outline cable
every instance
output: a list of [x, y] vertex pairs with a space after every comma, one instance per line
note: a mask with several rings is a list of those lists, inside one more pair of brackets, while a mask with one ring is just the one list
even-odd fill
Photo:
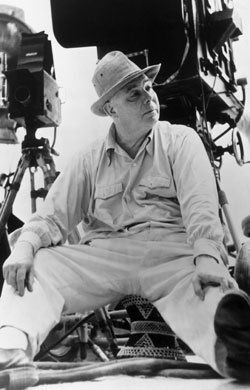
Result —
[[72, 382], [81, 381], [92, 381], [95, 379], [109, 376], [120, 375], [138, 376], [143, 378], [159, 376], [166, 377], [173, 377], [181, 379], [218, 379], [222, 377], [206, 364], [198, 363], [192, 363], [162, 359], [140, 358], [131, 358], [99, 363], [86, 363], [68, 365], [62, 364], [61, 369], [58, 363], [46, 363], [46, 365], [37, 363], [35, 367], [22, 367], [15, 369], [0, 371], [0, 386], [6, 388], [13, 390], [18, 390], [33, 386]]
[[205, 122], [206, 134], [209, 145], [210, 159], [212, 163], [213, 158], [212, 149], [211, 139], [208, 132], [207, 120], [206, 111], [205, 95], [201, 75], [200, 75], [198, 67], [197, 66], [197, 71], [199, 75], [199, 78], [201, 90], [202, 104], [202, 115], [204, 120], [202, 124], [202, 129], [204, 133], [204, 124]]
[[213, 142], [215, 142], [223, 136], [230, 130], [232, 129], [232, 126], [229, 126], [226, 130], [219, 135], [214, 139], [213, 138]]
[[217, 78], [217, 72], [216, 75], [215, 74], [213, 85], [207, 101], [205, 109], [207, 110], [210, 100], [214, 91]]
[[95, 313], [93, 312], [88, 315], [80, 320], [58, 340], [53, 344], [45, 349], [44, 351], [40, 351], [36, 356], [36, 360], [40, 359], [48, 353], [64, 340], [64, 339], [72, 333], [80, 326], [89, 320], [94, 316], [95, 316]]
[[190, 42], [187, 25], [188, 25], [188, 14], [187, 11], [185, 15], [183, 15], [185, 37], [186, 37], [186, 43], [183, 54], [182, 59], [180, 65], [176, 71], [163, 82], [161, 83], [155, 83], [154, 81], [154, 87], [161, 87], [166, 85], [173, 81], [178, 75], [187, 57], [189, 50], [190, 46]]

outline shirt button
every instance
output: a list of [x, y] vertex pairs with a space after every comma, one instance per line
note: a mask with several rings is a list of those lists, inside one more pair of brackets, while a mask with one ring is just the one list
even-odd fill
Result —
[[135, 167], [138, 165], [135, 163], [132, 164], [134, 168]]

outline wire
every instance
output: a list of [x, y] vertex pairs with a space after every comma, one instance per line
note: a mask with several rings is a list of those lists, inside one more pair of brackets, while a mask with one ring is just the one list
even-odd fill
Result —
[[[201, 127], [208, 143], [207, 148], [206, 148], [210, 161], [212, 167], [214, 172], [215, 178], [217, 178], [217, 169], [215, 165], [215, 159], [213, 154], [213, 150], [212, 139], [210, 134], [208, 130], [207, 113], [207, 108], [214, 90], [215, 85], [217, 77], [217, 73], [216, 72], [213, 84], [212, 89], [208, 98], [207, 103], [205, 100], [205, 95], [203, 83], [199, 68], [198, 61], [197, 62], [197, 73], [199, 76], [200, 85], [201, 89], [202, 103], [202, 113], [201, 117], [205, 118], [202, 122], [202, 126]], [[203, 21], [200, 22], [197, 18], [196, 23], [202, 23], [203, 26]], [[204, 130], [204, 125], [206, 129], [206, 131], [204, 131]]]
[[[128, 359], [124, 359], [99, 363], [93, 362], [90, 364], [82, 363], [82, 365], [76, 366], [76, 364], [72, 362], [72, 368], [64, 368], [63, 364], [61, 369], [58, 369], [58, 363], [46, 363], [46, 367], [44, 364], [37, 363], [38, 371], [38, 376], [36, 385], [61, 383], [64, 382], [89, 381], [98, 378], [116, 375], [138, 375], [147, 377], [151, 377], [159, 375], [163, 377], [168, 377], [196, 379], [216, 379], [221, 378], [219, 374], [213, 370], [207, 364], [201, 363], [195, 363], [153, 358], [130, 358]], [[3, 385], [2, 374], [0, 377], [0, 384]]]
[[217, 73], [214, 78], [214, 80], [212, 88], [207, 101], [205, 109], [207, 110], [210, 100], [214, 91], [217, 78]]
[[223, 136], [230, 130], [232, 129], [232, 126], [229, 126], [226, 130], [219, 135], [214, 139], [213, 138], [213, 142], [215, 142]]
[[36, 360], [39, 359], [40, 359], [48, 353], [49, 353], [49, 351], [53, 349], [59, 344], [68, 336], [72, 333], [80, 326], [88, 321], [93, 317], [95, 316], [95, 313], [93, 312], [83, 318], [78, 322], [71, 328], [58, 340], [53, 344], [42, 351], [36, 356]]
[[183, 15], [184, 23], [185, 28], [184, 29], [186, 39], [186, 43], [183, 54], [182, 59], [180, 65], [176, 71], [162, 83], [155, 83], [154, 81], [154, 87], [160, 87], [170, 83], [171, 82], [177, 77], [186, 59], [189, 51], [190, 46], [190, 42], [187, 25], [188, 25], [188, 14], [187, 12], [185, 17], [185, 15]]
[[[216, 182], [218, 182], [219, 178], [219, 168], [216, 167], [214, 154], [213, 153], [213, 147], [212, 142], [213, 142], [210, 134], [208, 131], [208, 127], [206, 111], [207, 105], [205, 102], [205, 96], [204, 89], [201, 76], [198, 67], [197, 66], [197, 71], [198, 71], [201, 88], [202, 96], [202, 112], [206, 129], [206, 138], [208, 142], [208, 149], [206, 148], [210, 161], [214, 174]], [[216, 78], [215, 76], [214, 85], [215, 85]], [[202, 129], [204, 129], [203, 123], [202, 125]], [[213, 93], [213, 88], [212, 91]], [[211, 97], [211, 92], [210, 95]]]

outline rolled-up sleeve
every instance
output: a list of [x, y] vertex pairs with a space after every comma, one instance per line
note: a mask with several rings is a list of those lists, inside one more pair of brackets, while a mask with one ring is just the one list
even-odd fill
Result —
[[215, 178], [210, 162], [203, 144], [197, 133], [192, 129], [183, 126], [180, 133], [176, 135], [174, 146], [173, 163], [173, 172], [184, 225], [187, 231], [189, 244], [193, 247], [194, 253], [194, 258], [200, 255], [209, 255], [215, 258], [219, 262], [223, 261], [227, 264], [227, 255], [223, 243], [223, 231], [219, 217], [219, 204]]
[[61, 173], [53, 184], [45, 200], [37, 212], [33, 214], [27, 223], [23, 227], [18, 242], [22, 241], [26, 241], [32, 244], [35, 253], [41, 247], [46, 247], [61, 244], [65, 242], [70, 231], [81, 221], [88, 209], [90, 193], [90, 182], [84, 158], [80, 152], [77, 155], [72, 158], [65, 170]]

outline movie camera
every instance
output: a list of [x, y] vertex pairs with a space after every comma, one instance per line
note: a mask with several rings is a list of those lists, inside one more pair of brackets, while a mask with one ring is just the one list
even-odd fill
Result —
[[15, 132], [20, 125], [28, 130], [32, 121], [32, 127], [43, 127], [58, 126], [61, 118], [61, 109], [58, 88], [56, 83], [51, 44], [47, 36], [44, 32], [36, 33], [24, 22], [24, 15], [22, 10], [16, 7], [0, 5], [0, 73], [1, 77], [0, 88], [1, 95], [0, 108], [1, 112], [0, 119], [0, 143], [17, 143]]
[[55, 73], [52, 54], [51, 43], [48, 39], [47, 33], [42, 32], [38, 33], [23, 33], [19, 53], [15, 64], [14, 62], [5, 73], [8, 84], [8, 89], [9, 111], [10, 117], [16, 120], [18, 124], [25, 126], [25, 122], [31, 118], [37, 123], [37, 127], [49, 127], [58, 126], [60, 122], [61, 105], [59, 96], [58, 87], [55, 78]]
[[[25, 24], [23, 11], [16, 7], [1, 5], [0, 10], [0, 92], [1, 96], [0, 103], [0, 143], [17, 143], [16, 133], [17, 127], [23, 127], [26, 132], [22, 145], [22, 154], [15, 172], [5, 176], [5, 183], [0, 183], [5, 189], [5, 196], [0, 209], [0, 235], [1, 253], [0, 260], [4, 260], [10, 251], [6, 234], [6, 228], [11, 231], [10, 224], [13, 219], [12, 206], [26, 170], [29, 169], [31, 186], [31, 211], [36, 212], [36, 199], [45, 197], [57, 174], [52, 154], [56, 154], [53, 148], [56, 136], [56, 129], [61, 120], [61, 103], [59, 95], [59, 88], [56, 81], [51, 44], [45, 32], [34, 33], [32, 29]], [[51, 148], [48, 140], [44, 138], [36, 139], [37, 128], [54, 127], [54, 140]], [[35, 173], [37, 168], [41, 168], [44, 179], [44, 188], [35, 189]]]
[[[233, 53], [233, 44], [242, 33], [241, 20], [235, 11], [233, 0], [157, 0], [153, 2], [146, 0], [128, 0], [124, 1], [108, 0], [104, 2], [88, 0], [83, 2], [75, 0], [51, 0], [52, 17], [55, 36], [60, 44], [67, 48], [72, 47], [97, 46], [98, 59], [111, 50], [121, 50], [141, 67], [157, 63], [162, 63], [160, 72], [156, 78], [155, 87], [159, 97], [161, 106], [161, 119], [166, 119], [173, 123], [182, 123], [197, 129], [203, 140], [209, 154], [213, 153], [214, 160], [220, 168], [222, 155], [226, 152], [233, 154], [240, 165], [244, 163], [243, 149], [240, 135], [235, 129], [230, 148], [223, 148], [213, 141], [213, 128], [215, 124], [228, 124], [228, 129], [224, 134], [230, 130], [234, 129], [243, 112], [245, 101], [245, 91], [246, 79], [235, 80], [236, 68]], [[240, 100], [237, 95], [243, 96]]]

